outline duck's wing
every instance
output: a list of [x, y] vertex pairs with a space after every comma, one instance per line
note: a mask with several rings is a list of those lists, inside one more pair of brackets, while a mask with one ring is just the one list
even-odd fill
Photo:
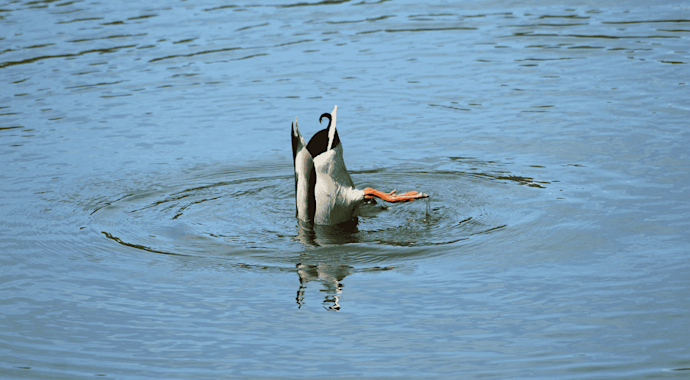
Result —
[[315, 224], [324, 225], [333, 225], [352, 220], [357, 216], [358, 206], [364, 201], [364, 192], [355, 188], [344, 162], [343, 149], [336, 128], [336, 118], [337, 106], [335, 106], [332, 113], [321, 115], [320, 120], [325, 117], [329, 119], [328, 126], [314, 135], [307, 146], [313, 157], [317, 180], [315, 190], [316, 205]]
[[[339, 143], [339, 139], [337, 135], [336, 127], [337, 109], [337, 105], [335, 105], [333, 110], [331, 114], [332, 119], [328, 126], [328, 145], [327, 150], [331, 150], [331, 149], [336, 147]], [[336, 138], [338, 140], [336, 143]]]
[[347, 171], [344, 161], [342, 145], [340, 141], [336, 127], [337, 111], [337, 104], [331, 113], [325, 113], [320, 116], [319, 121], [326, 117], [329, 121], [328, 126], [324, 129], [316, 133], [310, 140], [307, 149], [313, 157], [319, 178], [319, 182], [327, 177], [340, 187], [355, 187]]
[[293, 159], [295, 175], [295, 186], [296, 212], [298, 219], [308, 222], [313, 222], [316, 207], [315, 195], [316, 175], [313, 158], [308, 149], [304, 139], [298, 129], [298, 121], [296, 117], [292, 127], [291, 136], [293, 152]]

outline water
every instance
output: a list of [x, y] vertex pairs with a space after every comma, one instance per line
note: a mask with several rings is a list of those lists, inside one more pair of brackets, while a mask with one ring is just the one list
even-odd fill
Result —
[[[93, 2], [44, 0], [0, 3], [0, 154], [5, 165], [0, 173], [0, 378], [210, 379], [259, 377], [562, 378], [685, 378], [690, 368], [688, 231], [690, 226], [689, 69], [690, 8], [682, 2], [525, 2], [419, 3], [402, 1], [225, 3], [221, 2]], [[295, 217], [289, 130], [295, 115], [306, 138], [321, 128], [317, 117], [335, 106], [347, 165], [357, 186], [429, 192], [429, 201], [366, 206], [355, 229], [301, 228]]]

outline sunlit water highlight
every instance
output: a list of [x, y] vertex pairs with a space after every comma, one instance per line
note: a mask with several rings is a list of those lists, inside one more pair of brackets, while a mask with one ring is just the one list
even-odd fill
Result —
[[[689, 64], [690, 10], [684, 3], [619, 1], [604, 4], [543, 2], [418, 3], [403, 1], [339, 1], [238, 3], [206, 2], [163, 3], [48, 1], [0, 2], [0, 156], [5, 164], [0, 177], [0, 378], [233, 378], [262, 377], [635, 378], [686, 377], [690, 366], [688, 247], [690, 218]], [[428, 201], [363, 206], [356, 226], [316, 227], [301, 225], [295, 217], [289, 123], [298, 115], [305, 138], [319, 130], [318, 116], [336, 106], [346, 162], [356, 186], [429, 192]]]

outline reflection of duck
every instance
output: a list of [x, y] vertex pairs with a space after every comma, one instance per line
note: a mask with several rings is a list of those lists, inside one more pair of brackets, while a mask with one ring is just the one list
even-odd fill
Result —
[[375, 197], [391, 202], [403, 202], [428, 197], [428, 195], [414, 191], [402, 194], [394, 194], [395, 190], [389, 193], [382, 192], [371, 188], [360, 190], [356, 189], [346, 169], [343, 158], [343, 149], [336, 128], [336, 105], [331, 114], [325, 113], [320, 116], [319, 122], [325, 117], [329, 119], [329, 123], [326, 128], [316, 133], [307, 144], [299, 131], [296, 117], [291, 130], [294, 166], [295, 172], [297, 216], [300, 220], [314, 223], [318, 225], [332, 225], [345, 222], [357, 217], [359, 205], [366, 200], [371, 200]]
[[307, 283], [313, 281], [319, 281], [324, 285], [326, 294], [323, 303], [324, 306], [333, 311], [339, 311], [341, 307], [339, 301], [342, 291], [342, 285], [341, 281], [348, 275], [353, 273], [353, 268], [342, 265], [333, 265], [321, 264], [317, 265], [297, 264], [297, 272], [299, 276], [300, 286], [297, 292], [296, 301], [300, 308], [304, 304], [305, 292], [307, 287]]

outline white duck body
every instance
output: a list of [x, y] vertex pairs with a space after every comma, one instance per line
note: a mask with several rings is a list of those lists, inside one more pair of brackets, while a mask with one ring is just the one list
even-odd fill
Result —
[[327, 128], [316, 133], [307, 145], [299, 132], [296, 119], [292, 132], [294, 166], [295, 170], [297, 216], [301, 221], [312, 222], [318, 225], [334, 225], [349, 221], [358, 216], [359, 205], [364, 201], [364, 191], [355, 189], [354, 185], [347, 171], [343, 157], [343, 149], [338, 137], [336, 129], [336, 117], [337, 105], [330, 114], [321, 115], [331, 119]]
[[364, 200], [364, 191], [356, 189], [347, 171], [343, 158], [343, 151], [342, 144], [338, 144], [338, 146], [318, 155], [313, 161], [316, 173], [315, 197], [316, 201], [316, 208], [314, 218], [314, 223], [320, 225], [335, 225], [351, 220], [358, 215], [359, 206]]
[[314, 189], [316, 182], [316, 174], [314, 168], [314, 162], [305, 142], [298, 129], [297, 118], [295, 118], [292, 131], [292, 136], [293, 154], [295, 174], [295, 186], [297, 217], [303, 221], [309, 221], [313, 220], [314, 214], [316, 208], [315, 204]]

